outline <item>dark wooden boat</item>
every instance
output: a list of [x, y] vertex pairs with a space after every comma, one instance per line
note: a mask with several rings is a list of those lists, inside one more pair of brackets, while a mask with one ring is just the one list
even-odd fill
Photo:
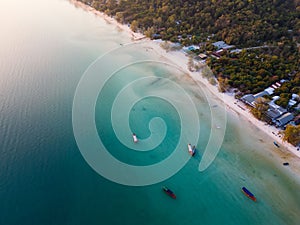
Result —
[[242, 190], [245, 195], [249, 198], [254, 201], [256, 201], [256, 197], [245, 187], [242, 187]]
[[176, 199], [176, 195], [168, 188], [164, 186], [162, 188], [165, 193], [171, 197], [171, 198]]
[[275, 146], [279, 148], [280, 147], [277, 142], [273, 141], [275, 142], [273, 142]]

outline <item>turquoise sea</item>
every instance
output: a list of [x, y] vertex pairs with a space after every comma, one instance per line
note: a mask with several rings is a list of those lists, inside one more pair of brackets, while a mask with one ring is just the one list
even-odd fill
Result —
[[[235, 113], [228, 112], [224, 120], [222, 105], [201, 86], [186, 75], [174, 65], [164, 65], [158, 57], [146, 49], [131, 43], [130, 37], [124, 32], [100, 18], [75, 6], [66, 0], [14, 0], [8, 1], [0, 0], [1, 29], [0, 44], [0, 191], [0, 225], [58, 224], [151, 225], [171, 224], [208, 225], [293, 225], [300, 224], [300, 182], [291, 168], [282, 166], [282, 158], [278, 157], [272, 139]], [[199, 164], [204, 158], [204, 151], [213, 152], [207, 147], [220, 142], [220, 150], [210, 166], [202, 172], [198, 170]], [[198, 151], [194, 158], [189, 158], [185, 151], [180, 151], [190, 139], [195, 140]], [[97, 151], [105, 151], [125, 164], [118, 164], [97, 156]], [[244, 185], [257, 196], [257, 202], [250, 201], [240, 190]], [[164, 185], [173, 190], [177, 196], [176, 201], [170, 198], [160, 190]], [[129, 128], [139, 136], [139, 145], [133, 145]], [[95, 155], [83, 152], [82, 146], [88, 150], [96, 150]], [[143, 173], [144, 168], [150, 168], [146, 177]], [[108, 165], [103, 172], [99, 165]], [[159, 176], [169, 178], [156, 181]], [[74, 105], [79, 107], [79, 111], [74, 112]], [[299, 161], [294, 167], [299, 172]], [[91, 161], [87, 160], [89, 156], [94, 156]], [[126, 165], [133, 165], [130, 171]], [[142, 185], [145, 180], [150, 185]], [[77, 122], [77, 114], [81, 120]]]

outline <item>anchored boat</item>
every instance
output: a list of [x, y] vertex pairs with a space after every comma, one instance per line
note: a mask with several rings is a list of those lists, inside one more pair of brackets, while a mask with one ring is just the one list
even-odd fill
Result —
[[135, 143], [139, 142], [138, 141], [137, 137], [135, 133], [133, 133], [132, 137], [133, 135], [133, 142]]
[[242, 190], [245, 195], [249, 198], [254, 201], [256, 201], [256, 197], [245, 187], [242, 187]]
[[280, 147], [278, 143], [275, 141], [273, 142], [275, 146], [279, 148]]
[[176, 199], [176, 195], [168, 188], [164, 186], [162, 188], [165, 193], [171, 197], [171, 198]]
[[196, 150], [195, 146], [193, 146], [190, 144], [188, 144], [188, 151], [191, 156], [194, 156], [196, 152]]

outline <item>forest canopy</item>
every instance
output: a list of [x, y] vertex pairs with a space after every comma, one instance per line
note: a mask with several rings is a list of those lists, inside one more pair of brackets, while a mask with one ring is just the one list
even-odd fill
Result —
[[129, 24], [134, 23], [135, 28], [151, 37], [154, 33], [165, 40], [177, 41], [185, 38], [189, 35], [193, 36], [184, 41], [189, 42], [196, 43], [211, 36], [216, 40], [223, 40], [228, 44], [232, 44], [242, 46], [254, 46], [266, 42], [294, 38], [299, 41], [300, 25], [300, 11], [299, 0], [264, 0], [260, 1], [248, 0], [178, 0], [80, 0], [109, 15], [114, 17], [120, 22]]
[[[201, 47], [196, 54], [203, 52], [208, 53], [217, 49], [211, 43], [221, 40], [238, 48], [250, 47], [249, 50], [244, 50], [240, 53], [232, 53], [228, 52], [219, 59], [209, 58], [207, 62], [218, 80], [221, 91], [226, 91], [230, 88], [236, 88], [243, 94], [260, 92], [274, 83], [283, 80], [287, 80], [280, 88], [276, 89], [276, 95], [281, 97], [276, 103], [286, 108], [292, 93], [300, 95], [299, 51], [300, 27], [300, 0], [264, 0], [258, 1], [248, 0], [135, 0], [80, 0], [83, 2], [113, 17], [122, 24], [130, 24], [132, 30], [144, 33], [147, 37], [179, 42], [183, 45], [196, 44]], [[250, 50], [254, 46], [266, 46], [267, 48]]]

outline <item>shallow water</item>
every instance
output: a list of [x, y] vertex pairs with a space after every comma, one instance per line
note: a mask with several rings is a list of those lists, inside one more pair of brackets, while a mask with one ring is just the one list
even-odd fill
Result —
[[[1, 152], [0, 165], [0, 224], [181, 224], [298, 224], [300, 220], [300, 205], [299, 184], [292, 176], [288, 168], [283, 168], [280, 159], [273, 153], [275, 149], [270, 138], [233, 113], [227, 113], [226, 127], [220, 125], [223, 117], [220, 103], [207, 93], [204, 95], [205, 90], [173, 66], [164, 65], [159, 62], [131, 63], [143, 59], [157, 59], [143, 49], [122, 45], [122, 51], [111, 52], [113, 59], [99, 72], [99, 76], [117, 63], [128, 65], [115, 71], [96, 97], [95, 112], [94, 118], [98, 136], [111, 154], [119, 160], [137, 166], [145, 166], [164, 161], [173, 153], [177, 145], [186, 147], [186, 143], [195, 132], [191, 132], [193, 124], [188, 120], [185, 124], [179, 123], [185, 114], [193, 117], [189, 103], [183, 99], [168, 81], [179, 84], [195, 104], [200, 126], [197, 147], [198, 151], [195, 157], [190, 159], [185, 151], [180, 151], [183, 160], [176, 158], [164, 170], [173, 170], [177, 163], [183, 163], [183, 167], [173, 176], [162, 182], [140, 187], [125, 186], [108, 180], [96, 173], [84, 159], [75, 140], [72, 123], [72, 106], [76, 88], [89, 65], [100, 56], [131, 40], [128, 36], [99, 18], [78, 8], [64, 0], [30, 0], [25, 2], [15, 0], [2, 2], [0, 24], [3, 30], [0, 45], [0, 99]], [[130, 148], [132, 136], [118, 126], [123, 118], [130, 128], [137, 133], [141, 141], [152, 135], [149, 123], [154, 116], [162, 118], [165, 124], [154, 120], [153, 135], [146, 144], [155, 144], [160, 136], [155, 136], [155, 132], [162, 132], [166, 127], [166, 133], [162, 142], [149, 151], [141, 152]], [[213, 133], [215, 142], [222, 139], [220, 131], [226, 128], [226, 133], [219, 153], [209, 168], [200, 173], [198, 167], [210, 137]], [[114, 129], [110, 119], [113, 102], [120, 90], [128, 84], [128, 99], [120, 99], [124, 104], [118, 106], [115, 116], [120, 117]], [[241, 186], [245, 186], [254, 193], [258, 200], [255, 204], [240, 192]], [[129, 112], [124, 112], [127, 101], [146, 95], [152, 95], [135, 103]], [[164, 194], [161, 189], [161, 185], [166, 185], [176, 193], [177, 197], [175, 201]], [[152, 76], [150, 80], [142, 80], [139, 84], [130, 85], [132, 81], [143, 76]], [[133, 175], [120, 170], [117, 175], [132, 177]], [[174, 105], [158, 96], [164, 96], [174, 100]], [[216, 111], [213, 122], [211, 120], [211, 111]], [[156, 170], [153, 177], [165, 172]], [[87, 94], [92, 93], [92, 89], [86, 89]], [[143, 180], [136, 173], [136, 180]]]

